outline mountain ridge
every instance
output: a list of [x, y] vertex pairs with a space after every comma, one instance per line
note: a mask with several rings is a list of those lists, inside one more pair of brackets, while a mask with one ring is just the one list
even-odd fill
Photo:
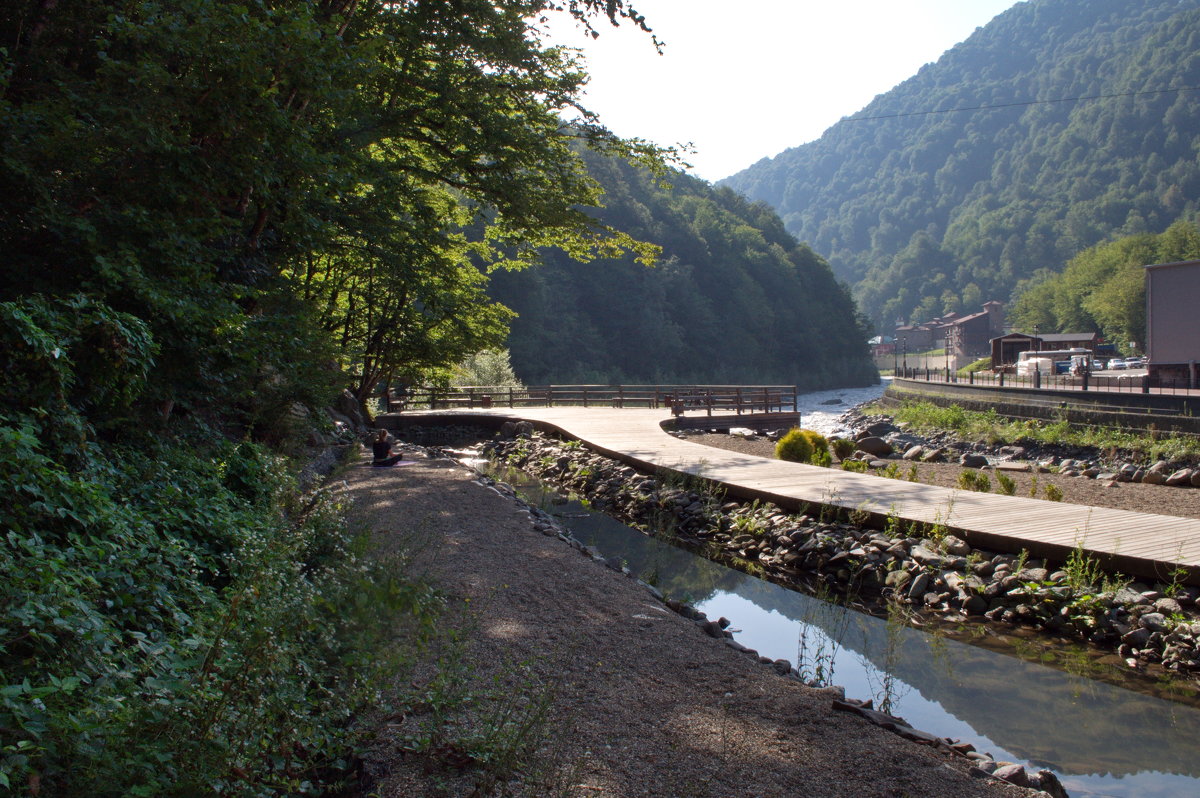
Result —
[[829, 129], [821, 138], [765, 159], [718, 183], [774, 206], [790, 232], [827, 258], [836, 275], [850, 284], [865, 313], [883, 330], [899, 319], [918, 321], [994, 298], [1007, 303], [1027, 285], [1087, 247], [1121, 235], [1160, 231], [1198, 209], [1200, 169], [1193, 154], [1200, 141], [1200, 98], [1192, 88], [1200, 86], [1200, 3], [1151, 0], [1134, 9], [1116, 0], [1030, 0], [1009, 9], [905, 81]]

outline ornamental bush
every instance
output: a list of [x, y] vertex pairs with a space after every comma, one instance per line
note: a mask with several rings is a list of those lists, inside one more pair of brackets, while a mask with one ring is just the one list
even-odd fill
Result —
[[832, 460], [829, 449], [829, 443], [825, 436], [812, 430], [802, 429], [801, 432], [809, 441], [813, 450], [808, 461], [813, 464], [824, 467], [828, 467]]
[[795, 427], [789, 431], [777, 442], [775, 452], [777, 458], [781, 460], [806, 463], [810, 461], [814, 451], [812, 442], [804, 430]]

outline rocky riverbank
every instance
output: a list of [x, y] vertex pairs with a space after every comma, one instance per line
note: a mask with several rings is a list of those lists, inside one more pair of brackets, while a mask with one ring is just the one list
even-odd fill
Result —
[[491, 456], [533, 474], [544, 481], [587, 498], [598, 509], [652, 533], [670, 536], [716, 560], [787, 585], [809, 590], [819, 586], [883, 612], [892, 604], [920, 616], [953, 621], [1020, 625], [1092, 643], [1098, 652], [1115, 652], [1129, 668], [1164, 669], [1191, 674], [1200, 671], [1200, 590], [1175, 583], [1152, 585], [1116, 580], [1079, 556], [1068, 563], [1049, 563], [1021, 556], [977, 550], [940, 528], [906, 528], [896, 519], [880, 530], [817, 509], [806, 515], [790, 515], [771, 505], [727, 502], [700, 482], [643, 474], [572, 444], [540, 436], [521, 436], [491, 444]]

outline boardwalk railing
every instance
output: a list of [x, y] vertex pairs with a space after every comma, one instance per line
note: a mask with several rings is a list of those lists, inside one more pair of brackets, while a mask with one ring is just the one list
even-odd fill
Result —
[[703, 410], [710, 416], [715, 413], [786, 413], [795, 411], [797, 392], [796, 386], [758, 385], [547, 385], [515, 388], [506, 386], [465, 386], [442, 390], [430, 388], [414, 388], [403, 392], [388, 391], [388, 412], [402, 412], [409, 409], [427, 409], [553, 406], [583, 406], [668, 408], [677, 415], [690, 410]]
[[896, 377], [927, 382], [1032, 389], [1090, 391], [1098, 392], [1185, 395], [1200, 393], [1200, 390], [1189, 388], [1187, 381], [1156, 377], [1145, 373], [1123, 374], [1118, 371], [1080, 375], [1056, 374], [1036, 374], [1028, 376], [1018, 376], [1013, 374], [974, 372], [964, 376], [949, 369], [925, 369], [903, 368], [896, 371]]

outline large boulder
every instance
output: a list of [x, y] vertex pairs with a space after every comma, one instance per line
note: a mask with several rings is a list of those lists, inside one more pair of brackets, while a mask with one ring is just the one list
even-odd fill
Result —
[[1176, 471], [1166, 478], [1165, 484], [1169, 486], [1190, 486], [1192, 483], [1193, 469], [1184, 468]]
[[367, 426], [358, 399], [348, 390], [343, 390], [335, 401], [333, 408], [344, 417], [359, 431], [366, 430]]
[[868, 436], [856, 441], [857, 449], [878, 457], [887, 457], [893, 453], [893, 447], [881, 438], [874, 436]]
[[985, 468], [988, 464], [987, 457], [983, 454], [968, 452], [961, 456], [959, 461], [962, 466], [968, 468]]

